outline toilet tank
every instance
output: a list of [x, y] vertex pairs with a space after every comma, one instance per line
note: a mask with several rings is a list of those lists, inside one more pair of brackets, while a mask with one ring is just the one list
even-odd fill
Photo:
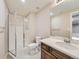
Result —
[[36, 36], [36, 43], [40, 43], [40, 42], [42, 39], [42, 37], [40, 36]]

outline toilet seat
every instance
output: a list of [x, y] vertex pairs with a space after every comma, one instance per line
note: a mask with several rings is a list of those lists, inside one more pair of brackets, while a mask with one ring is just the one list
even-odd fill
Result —
[[34, 55], [40, 51], [39, 47], [40, 49], [40, 47], [38, 43], [32, 43], [27, 46], [29, 51], [28, 50], [28, 54], [33, 55]]

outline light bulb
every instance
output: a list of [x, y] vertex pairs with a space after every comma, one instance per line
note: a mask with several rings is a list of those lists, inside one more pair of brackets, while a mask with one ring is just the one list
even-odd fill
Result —
[[25, 2], [25, 0], [20, 0], [23, 2]]

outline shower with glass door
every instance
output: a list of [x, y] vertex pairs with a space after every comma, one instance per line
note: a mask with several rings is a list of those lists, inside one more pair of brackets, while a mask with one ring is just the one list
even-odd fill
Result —
[[8, 42], [9, 40], [8, 48], [9, 46], [8, 50], [10, 55], [16, 57], [18, 55], [21, 50], [23, 50], [23, 48], [25, 48], [27, 43], [29, 42], [26, 43], [26, 39], [28, 39], [28, 34], [29, 26], [29, 22], [27, 18], [22, 16], [18, 16], [17, 14], [9, 14], [9, 38]]
[[[38, 44], [40, 43], [37, 43], [34, 41], [35, 40], [35, 20], [34, 22], [35, 19], [31, 18], [30, 20], [28, 17], [21, 16], [16, 14], [9, 14], [9, 38], [8, 42], [10, 43], [8, 45], [9, 49], [8, 47], [9, 54], [12, 58], [17, 59], [15, 58], [19, 59], [22, 58], [23, 59], [22, 56], [26, 56], [26, 58], [24, 59], [27, 59], [27, 55], [29, 58], [33, 57], [34, 58], [38, 58], [35, 56], [39, 56], [40, 59], [40, 46]], [[31, 46], [29, 45], [34, 45], [34, 49], [33, 46], [29, 47]], [[34, 38], [31, 38], [33, 37], [34, 37]], [[34, 40], [33, 40], [31, 39], [34, 39]], [[36, 44], [33, 44], [34, 43]], [[35, 53], [32, 53], [33, 52]]]
[[[19, 49], [23, 47], [23, 19], [22, 21], [23, 17], [19, 16], [18, 16], [15, 14], [10, 14], [9, 17], [9, 45], [8, 43], [9, 49], [8, 47], [9, 54], [13, 55], [15, 58], [17, 55], [17, 53]], [[20, 43], [21, 43], [21, 44], [20, 45]]]

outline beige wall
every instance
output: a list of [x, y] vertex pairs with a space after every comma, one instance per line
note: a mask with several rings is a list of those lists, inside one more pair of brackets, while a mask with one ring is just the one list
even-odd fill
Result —
[[[1, 30], [1, 28], [0, 29], [0, 59], [5, 59], [6, 53], [6, 49], [7, 51], [6, 46], [6, 41], [5, 43], [6, 39], [5, 36], [5, 25], [8, 18], [7, 19], [8, 15], [8, 11], [6, 6], [5, 5], [4, 0], [0, 0], [0, 27], [2, 27], [4, 27], [4, 29]], [[1, 33], [1, 31], [2, 31], [4, 32]]]
[[51, 5], [47, 7], [42, 10], [36, 14], [32, 13], [28, 16], [26, 18], [29, 20], [29, 24], [28, 27], [29, 25], [29, 29], [26, 33], [26, 37], [27, 35], [26, 40], [26, 44], [27, 42], [26, 46], [29, 42], [30, 43], [34, 41], [36, 36], [38, 35], [42, 35], [40, 36], [45, 37], [50, 36], [50, 11]]
[[37, 16], [36, 20], [37, 22], [36, 35], [41, 35], [45, 37], [50, 35], [50, 6], [47, 7], [38, 13]]
[[[69, 13], [65, 13], [55, 16], [56, 17], [51, 17], [51, 22], [52, 28], [51, 26], [52, 35], [63, 35], [61, 36], [69, 34], [70, 35], [69, 33], [71, 32], [71, 19], [72, 21], [71, 13], [67, 12]], [[57, 31], [57, 32], [56, 33], [56, 31]]]
[[28, 44], [32, 43], [35, 39], [36, 33], [36, 15], [33, 13], [32, 13], [30, 14], [26, 17], [28, 20], [28, 30], [25, 31], [25, 40], [27, 41], [25, 41], [27, 46]]
[[[9, 39], [10, 43], [9, 41], [10, 46], [9, 44], [10, 48], [9, 49], [10, 51], [14, 49], [15, 49], [15, 28], [16, 26], [17, 39], [16, 37], [17, 41], [17, 47], [19, 48], [23, 47], [23, 44], [27, 45], [26, 46], [31, 43], [35, 40], [36, 32], [36, 19], [34, 18], [36, 18], [35, 14], [32, 13], [26, 17], [15, 15], [16, 14], [12, 15], [10, 13], [9, 18], [9, 35], [10, 33]], [[28, 18], [28, 29], [23, 28], [25, 29], [22, 28], [25, 27], [23, 24], [24, 23], [24, 19], [27, 20]], [[25, 38], [23, 38], [23, 30], [24, 32]], [[21, 33], [21, 34], [20, 35], [20, 33]], [[23, 43], [23, 41], [24, 41], [24, 42]]]

